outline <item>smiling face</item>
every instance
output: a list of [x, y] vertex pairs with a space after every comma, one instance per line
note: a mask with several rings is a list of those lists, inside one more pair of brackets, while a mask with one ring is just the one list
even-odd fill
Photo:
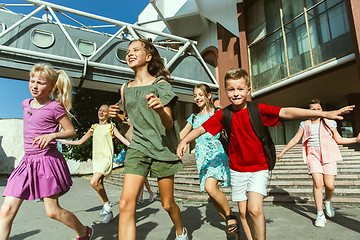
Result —
[[102, 122], [107, 121], [108, 117], [108, 113], [109, 107], [107, 105], [103, 105], [99, 108], [98, 113], [99, 122], [100, 121]]
[[229, 99], [235, 109], [240, 110], [238, 109], [243, 109], [246, 105], [246, 100], [249, 95], [250, 97], [251, 92], [251, 88], [248, 86], [247, 81], [243, 78], [239, 78], [241, 79], [227, 79], [226, 82], [226, 92]]
[[126, 61], [129, 67], [134, 70], [135, 68], [146, 66], [150, 61], [152, 57], [152, 55], [147, 53], [144, 48], [143, 45], [143, 43], [139, 41], [134, 41], [129, 45], [126, 56]]
[[198, 106], [201, 110], [202, 109], [209, 105], [209, 101], [211, 98], [211, 94], [210, 92], [207, 96], [200, 88], [194, 88], [194, 101]]
[[53, 88], [47, 79], [39, 74], [34, 74], [34, 75], [30, 77], [29, 84], [29, 90], [32, 96], [40, 102], [41, 102], [50, 98], [49, 96], [52, 89]]

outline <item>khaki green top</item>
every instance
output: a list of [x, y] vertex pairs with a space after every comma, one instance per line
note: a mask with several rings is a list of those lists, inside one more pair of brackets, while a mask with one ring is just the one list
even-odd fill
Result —
[[[159, 77], [152, 85], [136, 87], [128, 87], [126, 82], [124, 90], [124, 98], [127, 114], [133, 126], [133, 137], [129, 147], [138, 150], [147, 155], [159, 161], [175, 161], [179, 160], [176, 154], [176, 149], [179, 142], [179, 131], [176, 114], [174, 114], [174, 107], [178, 98], [172, 90], [171, 85], [166, 81], [157, 81], [164, 77]], [[164, 106], [169, 104], [172, 110], [173, 126], [170, 130], [166, 130], [164, 126], [162, 125], [160, 117], [152, 108], [147, 107], [148, 101], [145, 96], [152, 93], [159, 98]], [[122, 106], [120, 99], [119, 105]]]

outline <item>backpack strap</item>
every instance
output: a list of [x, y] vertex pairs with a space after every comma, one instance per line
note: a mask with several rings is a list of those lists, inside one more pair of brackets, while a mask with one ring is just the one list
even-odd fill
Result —
[[262, 143], [265, 155], [268, 161], [268, 166], [270, 171], [274, 168], [276, 161], [276, 150], [268, 128], [267, 127], [263, 125], [259, 108], [258, 104], [255, 102], [247, 101], [247, 107], [252, 127], [255, 133], [261, 142]]
[[263, 123], [262, 123], [260, 111], [257, 103], [256, 102], [248, 101], [247, 102], [247, 107], [251, 123], [252, 126], [255, 133], [261, 142], [263, 143], [265, 136], [265, 131]]
[[[232, 106], [231, 104], [229, 105], [223, 109], [222, 114], [222, 118], [223, 124], [226, 134], [227, 140], [228, 138], [228, 143], [230, 143], [231, 132], [232, 114]], [[229, 148], [224, 150], [228, 153]]]
[[126, 117], [127, 115], [125, 104], [124, 91], [125, 85], [128, 83], [124, 83], [121, 87], [121, 97], [123, 108], [123, 112]]

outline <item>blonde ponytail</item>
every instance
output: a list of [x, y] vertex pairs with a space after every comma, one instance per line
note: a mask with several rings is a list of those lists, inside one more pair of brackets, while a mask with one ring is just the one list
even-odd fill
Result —
[[70, 114], [70, 109], [72, 108], [71, 93], [72, 88], [71, 86], [71, 82], [65, 71], [61, 70], [56, 73], [58, 73], [58, 77], [52, 91], [52, 94], [55, 100], [58, 102], [64, 107], [68, 114]]

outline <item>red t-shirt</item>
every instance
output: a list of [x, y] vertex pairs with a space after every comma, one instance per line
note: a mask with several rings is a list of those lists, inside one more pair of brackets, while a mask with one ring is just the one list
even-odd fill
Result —
[[[263, 149], [262, 144], [253, 130], [247, 108], [232, 113], [231, 133], [229, 149], [229, 165], [230, 169], [240, 172], [254, 172], [268, 169], [267, 159], [266, 158]], [[266, 126], [277, 126], [279, 123], [279, 114], [281, 107], [276, 107], [260, 103], [259, 108], [263, 124]], [[220, 109], [201, 126], [212, 135], [216, 135], [218, 133], [224, 128], [222, 120], [222, 109]]]

